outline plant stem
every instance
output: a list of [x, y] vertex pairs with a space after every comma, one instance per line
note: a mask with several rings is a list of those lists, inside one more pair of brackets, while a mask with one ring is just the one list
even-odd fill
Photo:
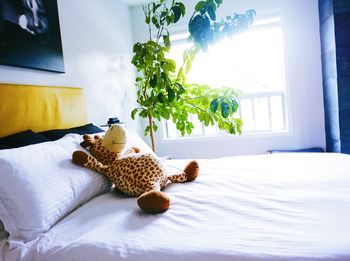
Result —
[[209, 112], [203, 109], [198, 106], [191, 103], [186, 100], [184, 100], [186, 103], [199, 110], [202, 112], [208, 113]]
[[152, 147], [153, 152], [155, 152], [155, 148], [156, 150], [155, 145], [154, 139], [153, 126], [153, 120], [151, 112], [149, 115], [149, 119], [150, 135], [151, 139]]
[[[141, 7], [143, 8], [143, 10], [145, 17], [147, 17], [149, 9], [149, 5], [148, 4], [146, 9], [146, 6]], [[150, 40], [152, 40], [151, 35], [152, 37], [152, 31], [150, 23], [148, 23], [149, 34], [150, 36]]]
[[[181, 66], [176, 78], [175, 82], [178, 82], [181, 72], [182, 74], [183, 67], [184, 67], [186, 63], [188, 58], [188, 53], [183, 61], [182, 66]], [[190, 21], [192, 20], [196, 12], [197, 11], [193, 12], [192, 17], [191, 15]]]
[[205, 95], [201, 96], [187, 98], [183, 98], [181, 99], [185, 101], [192, 100], [201, 99], [212, 98], [209, 96], [203, 96]]

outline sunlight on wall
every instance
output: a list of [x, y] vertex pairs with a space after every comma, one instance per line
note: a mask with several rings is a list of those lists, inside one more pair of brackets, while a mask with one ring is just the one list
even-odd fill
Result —
[[[106, 119], [110, 117], [118, 116], [123, 122], [133, 124], [133, 122], [130, 118], [130, 105], [134, 103], [135, 99], [135, 94], [133, 86], [133, 80], [134, 74], [133, 69], [130, 63], [130, 56], [128, 55], [110, 56], [96, 53], [97, 54], [92, 54], [88, 57], [84, 56], [79, 59], [77, 70], [79, 70], [81, 77], [80, 81], [86, 82], [90, 91], [86, 95], [89, 105], [90, 103], [89, 115], [93, 116], [98, 119]], [[101, 103], [106, 110], [108, 107], [108, 115], [105, 110], [96, 110], [96, 108], [101, 108]], [[95, 70], [91, 73], [91, 63], [95, 65]], [[106, 123], [101, 121], [97, 124], [101, 124]]]

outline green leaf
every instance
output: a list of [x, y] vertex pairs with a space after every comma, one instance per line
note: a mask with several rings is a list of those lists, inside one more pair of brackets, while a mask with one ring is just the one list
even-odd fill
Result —
[[161, 6], [161, 4], [157, 4], [153, 3], [153, 13], [155, 13], [157, 9]]
[[133, 120], [135, 120], [136, 112], [137, 114], [138, 110], [136, 107], [131, 113], [131, 116]]
[[166, 63], [163, 65], [162, 66], [163, 69], [171, 72], [175, 72], [176, 68], [177, 67], [173, 65], [175, 64], [170, 63]]
[[167, 120], [171, 119], [170, 118], [170, 113], [167, 109], [163, 108], [159, 111], [159, 112], [162, 117]]
[[135, 65], [137, 68], [139, 72], [138, 63], [138, 57], [136, 54], [132, 59], [131, 63]]
[[155, 123], [153, 120], [152, 125], [154, 132], [157, 132], [158, 128], [158, 127]]
[[150, 85], [152, 88], [156, 87], [158, 82], [157, 77], [157, 76], [158, 75], [154, 74], [150, 81]]
[[168, 48], [172, 47], [171, 46], [169, 35], [169, 32], [168, 35], [163, 35], [163, 41], [166, 47]]
[[192, 19], [190, 20], [189, 25], [189, 29], [191, 36], [192, 36], [195, 43], [200, 45], [202, 48], [208, 45], [208, 41], [212, 38], [211, 35], [211, 28], [210, 19], [205, 15], [197, 15]]
[[232, 101], [232, 105], [231, 103], [232, 109], [232, 110], [234, 113], [237, 112], [239, 105], [238, 101], [235, 99], [233, 100]]
[[159, 113], [157, 112], [159, 111], [153, 110], [153, 114], [152, 114], [154, 118], [155, 118], [159, 121], [161, 121], [161, 118]]
[[211, 101], [210, 106], [210, 111], [213, 111], [211, 112], [216, 113], [217, 109], [218, 109], [218, 105], [219, 105], [218, 99], [215, 99]]
[[214, 8], [212, 6], [208, 6], [208, 12], [209, 16], [213, 22], [214, 21], [216, 20], [216, 14]]
[[161, 72], [161, 78], [164, 82], [168, 82], [169, 81], [168, 76], [165, 72]]
[[145, 107], [147, 107], [153, 104], [154, 100], [153, 97], [149, 97], [149, 98], [145, 100], [140, 102], [141, 105]]
[[174, 18], [174, 16], [170, 15], [166, 17], [167, 25], [171, 24], [173, 22]]
[[160, 27], [157, 19], [154, 15], [152, 18], [152, 22], [156, 28], [159, 28]]
[[211, 7], [214, 12], [216, 12], [217, 6], [216, 5], [216, 1], [212, 0], [207, 0], [208, 7]]
[[215, 0], [215, 1], [217, 5], [218, 8], [223, 2], [223, 0]]
[[242, 129], [243, 123], [241, 120], [242, 119], [235, 119], [237, 131], [240, 135], [242, 133]]
[[186, 12], [186, 9], [184, 4], [180, 2], [177, 3], [180, 9], [182, 17], [183, 16], [184, 16]]
[[221, 113], [224, 118], [227, 118], [230, 114], [230, 108], [229, 104], [225, 103], [227, 102], [222, 102], [221, 107]]
[[147, 136], [150, 131], [150, 126], [146, 126], [146, 127], [144, 131], [144, 136]]
[[136, 53], [140, 50], [141, 50], [142, 46], [141, 43], [137, 42], [139, 43], [134, 44], [133, 48], [133, 52]]
[[175, 97], [175, 93], [173, 89], [168, 89], [168, 98], [169, 102], [170, 102], [174, 101]]
[[195, 7], [195, 11], [200, 12], [202, 9], [206, 4], [206, 2], [205, 1], [201, 1], [197, 3]]
[[186, 131], [188, 135], [191, 135], [192, 131], [192, 129], [190, 125], [186, 126]]
[[172, 10], [174, 14], [174, 18], [173, 22], [176, 23], [178, 22], [180, 18], [182, 13], [180, 7], [177, 5], [174, 6], [170, 9]]
[[159, 95], [158, 93], [157, 99], [160, 103], [164, 103], [164, 95], [165, 94], [161, 93]]
[[176, 124], [176, 128], [180, 131], [182, 136], [186, 135], [185, 134], [185, 125], [182, 121], [178, 121]]
[[148, 117], [149, 114], [148, 111], [149, 110], [143, 109], [139, 114], [140, 117], [144, 118]]
[[137, 77], [136, 80], [136, 82], [139, 82], [143, 80], [143, 78], [141, 77]]
[[177, 91], [177, 95], [179, 96], [187, 91], [185, 89], [184, 86], [179, 83], [175, 83], [176, 87], [177, 85], [178, 90]]

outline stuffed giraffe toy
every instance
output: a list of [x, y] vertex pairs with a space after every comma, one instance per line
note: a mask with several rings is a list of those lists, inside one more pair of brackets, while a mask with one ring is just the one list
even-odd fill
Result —
[[140, 153], [139, 149], [134, 147], [130, 148], [123, 153], [126, 142], [126, 133], [124, 128], [120, 125], [112, 125], [103, 137], [96, 136], [92, 137], [88, 135], [83, 136], [84, 141], [81, 144], [82, 148], [89, 149], [91, 156], [83, 151], [75, 151], [72, 156], [72, 159], [75, 164], [94, 170], [106, 176], [115, 186], [119, 190], [129, 196], [138, 196], [137, 204], [144, 212], [153, 214], [165, 212], [170, 207], [170, 198], [162, 191], [168, 183], [181, 183], [195, 180], [199, 173], [199, 167], [197, 161], [190, 161], [182, 172], [174, 174], [168, 173], [167, 169], [159, 158], [152, 154]]

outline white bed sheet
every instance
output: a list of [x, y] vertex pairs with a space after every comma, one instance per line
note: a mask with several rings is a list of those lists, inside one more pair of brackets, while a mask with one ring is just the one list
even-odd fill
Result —
[[[116, 192], [104, 194], [93, 199], [65, 218], [44, 235], [39, 238], [11, 251], [7, 251], [7, 245], [2, 241], [2, 255], [5, 261], [11, 260], [48, 260], [52, 261], [75, 260], [208, 260], [350, 260], [350, 156], [338, 154], [280, 154], [253, 156], [245, 156], [199, 161], [201, 170], [200, 175], [195, 182], [182, 184], [172, 184], [165, 189], [172, 201], [171, 207], [165, 214], [153, 215], [144, 214], [138, 209], [135, 198], [127, 198]], [[171, 160], [169, 165], [180, 170], [187, 162], [180, 160]]]

